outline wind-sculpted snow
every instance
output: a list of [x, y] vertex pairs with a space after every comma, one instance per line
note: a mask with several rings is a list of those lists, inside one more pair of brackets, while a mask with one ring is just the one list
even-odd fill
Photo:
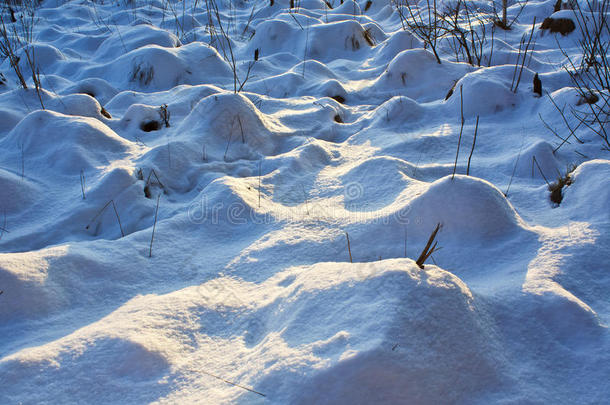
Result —
[[[26, 2], [1, 7], [5, 26], [20, 33], [13, 62], [4, 56], [0, 65], [0, 403], [400, 404], [603, 403], [610, 397], [608, 267], [610, 162], [601, 138], [573, 115], [590, 113], [589, 99], [574, 89], [565, 55], [579, 60], [578, 30], [565, 35], [542, 28], [545, 17], [575, 18], [567, 3], [554, 14], [555, 0], [509, 3], [510, 30], [503, 30], [488, 17], [473, 24], [488, 33], [470, 65], [447, 33], [435, 45], [440, 57], [400, 19], [395, 2], [373, 0], [217, 1], [218, 16], [211, 2], [142, 0], [119, 2], [47, 0], [29, 10]], [[522, 69], [523, 48], [531, 33], [533, 39]], [[536, 73], [542, 82], [541, 96], [533, 91]], [[478, 2], [479, 12], [489, 13], [493, 4]], [[33, 13], [31, 36], [21, 30]], [[21, 70], [28, 89], [22, 88], [17, 72]], [[422, 262], [426, 244], [434, 252]]]
[[[401, 259], [369, 264], [321, 263], [311, 266], [288, 268], [260, 284], [244, 283], [224, 277], [166, 295], [148, 295], [135, 298], [99, 321], [78, 330], [59, 340], [39, 347], [23, 350], [4, 359], [0, 366], [11, 386], [5, 391], [8, 398], [19, 395], [15, 387], [32, 386], [67, 377], [67, 373], [76, 373], [74, 384], [86, 384], [92, 377], [88, 369], [95, 368], [96, 386], [106, 390], [115, 385], [124, 397], [137, 401], [159, 399], [196, 401], [216, 384], [206, 372], [224, 358], [241, 359], [232, 374], [245, 377], [245, 381], [258, 379], [269, 400], [276, 402], [302, 402], [326, 397], [333, 402], [350, 399], [355, 395], [373, 399], [374, 386], [405, 385], [401, 392], [388, 391], [388, 399], [424, 400], [458, 399], [465, 394], [449, 392], [449, 381], [439, 384], [439, 380], [456, 380], [448, 365], [460, 366], [464, 372], [456, 379], [470, 386], [472, 392], [485, 391], [501, 374], [493, 345], [490, 341], [486, 315], [480, 312], [470, 291], [457, 277], [437, 268], [422, 271], [409, 259]], [[237, 390], [221, 392], [223, 401], [251, 402], [257, 398]], [[76, 400], [89, 401], [89, 392], [74, 390], [67, 384], [56, 393]], [[387, 366], [393, 383], [384, 382], [383, 373], [370, 371]], [[161, 382], [156, 381], [170, 370], [175, 375]], [[349, 384], [332, 384], [341, 374]], [[45, 401], [47, 397], [41, 392], [29, 398]], [[36, 380], [29, 380], [28, 370], [37, 370]], [[117, 391], [107, 394], [111, 401], [119, 400]], [[181, 385], [179, 374], [188, 380], [190, 388]], [[311, 366], [319, 375], [303, 376]], [[136, 380], [140, 388], [134, 392], [128, 389]], [[396, 358], [409, 357], [409, 364], [399, 363]], [[283, 354], [288, 356], [280, 363], [272, 359]], [[320, 321], [316, 326], [309, 323], [313, 316]], [[202, 368], [202, 374], [189, 372], [194, 368]], [[161, 327], [158, 331], [149, 330], [150, 325]], [[374, 298], [377, 305], [370, 305], [369, 298]], [[206, 356], [212, 350], [217, 357]], [[106, 364], [96, 364], [103, 359]]]

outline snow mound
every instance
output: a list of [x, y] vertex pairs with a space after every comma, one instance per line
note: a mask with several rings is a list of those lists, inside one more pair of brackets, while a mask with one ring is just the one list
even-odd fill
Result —
[[[290, 134], [291, 130], [280, 123], [275, 117], [264, 114], [246, 97], [240, 94], [225, 93], [206, 97], [199, 102], [178, 128], [178, 132], [189, 132], [203, 140], [207, 154], [208, 160], [219, 160], [234, 161], [240, 159], [257, 159], [264, 155], [266, 156], [273, 155], [281, 142], [281, 137]], [[195, 150], [201, 150], [200, 144]]]
[[[25, 72], [31, 72], [31, 69], [28, 64], [28, 60], [25, 51], [27, 50], [33, 63], [34, 63], [38, 66], [43, 66], [45, 70], [47, 69], [52, 70], [55, 63], [65, 60], [64, 55], [55, 47], [51, 45], [42, 43], [34, 43], [21, 49], [18, 54], [20, 68], [22, 72], [27, 77]], [[8, 64], [7, 69], [2, 69], [5, 70], [11, 69], [10, 64]], [[6, 58], [5, 63], [10, 63]]]
[[[168, 31], [149, 25], [142, 24], [134, 26], [129, 30], [129, 36], [124, 36], [117, 32], [109, 36], [96, 50], [94, 57], [101, 61], [113, 60], [126, 53], [148, 45], [156, 45], [160, 47], [171, 48], [177, 47], [180, 43], [177, 37]], [[117, 42], [121, 42], [122, 46], [117, 46]]]
[[[154, 203], [152, 199], [165, 190], [158, 185], [155, 178], [147, 185], [144, 180], [137, 180], [130, 169], [122, 167], [116, 167], [100, 173], [83, 171], [86, 180], [84, 192], [87, 198], [82, 199], [82, 192], [80, 188], [78, 171], [67, 173], [65, 181], [76, 186], [69, 192], [59, 193], [54, 190], [60, 182], [53, 182], [59, 178], [44, 179], [52, 186], [47, 188], [37, 187], [42, 190], [39, 197], [35, 195], [29, 199], [22, 198], [19, 208], [28, 210], [28, 221], [22, 221], [19, 227], [13, 228], [2, 238], [5, 246], [17, 251], [23, 251], [29, 249], [39, 249], [59, 243], [96, 239], [116, 240], [151, 226], [154, 213]], [[48, 232], [41, 233], [31, 226], [40, 216], [46, 217], [45, 222], [49, 228]], [[7, 215], [12, 213], [7, 209]]]
[[344, 187], [344, 200], [346, 209], [358, 211], [370, 211], [380, 209], [392, 203], [398, 196], [411, 182], [414, 170], [412, 166], [401, 160], [397, 159], [379, 157], [366, 160], [341, 177]]
[[[514, 70], [514, 66], [501, 66], [484, 69], [480, 69], [467, 74], [457, 82], [454, 88], [453, 94], [446, 103], [458, 112], [459, 117], [460, 103], [460, 87], [462, 87], [464, 117], [474, 117], [477, 115], [483, 116], [500, 112], [516, 106], [519, 100], [519, 96], [515, 94], [510, 90], [512, 82], [512, 78]], [[528, 69], [524, 69], [518, 89], [520, 94], [531, 90], [534, 73]]]
[[344, 103], [348, 96], [346, 90], [342, 84], [338, 80], [332, 79], [327, 80], [321, 80], [320, 86], [320, 90], [318, 94], [328, 97], [333, 98], [338, 101], [342, 100], [339, 102]]
[[[148, 347], [146, 342], [140, 342], [138, 338], [129, 339], [113, 336], [112, 331], [104, 331], [92, 336], [80, 337], [76, 336], [60, 345], [51, 345], [34, 348], [4, 359], [0, 364], [5, 381], [13, 386], [20, 385], [31, 392], [30, 400], [39, 403], [51, 402], [58, 396], [69, 396], [74, 402], [91, 402], [91, 391], [82, 387], [95, 387], [96, 393], [103, 395], [104, 401], [116, 403], [124, 401], [136, 402], [156, 399], [160, 394], [151, 386], [142, 386], [142, 382], [150, 380], [163, 373], [169, 366], [163, 355], [157, 351]], [[36, 389], [41, 385], [50, 387], [56, 378], [64, 381], [69, 378], [75, 378], [71, 384], [64, 384], [51, 391]], [[19, 393], [13, 390], [6, 390], [2, 396], [6, 400]]]
[[109, 118], [102, 114], [102, 108], [99, 102], [93, 97], [87, 94], [72, 94], [60, 97], [51, 100], [51, 103], [48, 103], [46, 107], [62, 114], [94, 118], [103, 122], [109, 121]]
[[[59, 113], [45, 110], [39, 110], [27, 115], [7, 136], [0, 144], [5, 150], [10, 151], [14, 164], [21, 159], [21, 149], [30, 174], [43, 175], [50, 169], [56, 174], [64, 174], [75, 175], [80, 169], [89, 170], [99, 166], [106, 165], [118, 158], [126, 156], [132, 148], [130, 144], [121, 138], [109, 128], [98, 120], [91, 118], [67, 116]], [[89, 97], [88, 100], [95, 101]]]
[[[127, 91], [123, 91], [113, 96], [104, 107], [118, 117], [125, 118], [125, 114], [131, 105], [138, 104], [157, 107], [158, 112], [161, 105], [167, 105], [170, 113], [170, 124], [175, 125], [177, 120], [180, 120], [190, 113], [193, 107], [203, 98], [221, 91], [217, 87], [209, 85], [180, 85], [169, 90], [150, 93], [145, 92]], [[157, 119], [161, 117], [157, 114]]]
[[511, 205], [500, 190], [490, 183], [484, 180], [461, 175], [456, 175], [454, 179], [449, 176], [444, 177], [430, 184], [426, 191], [416, 198], [407, 208], [404, 216], [409, 218], [409, 223], [415, 225], [410, 228], [429, 234], [440, 221], [443, 227], [443, 239], [463, 240], [468, 239], [489, 240], [495, 238], [501, 238], [512, 234], [522, 226], [521, 220]]
[[119, 88], [145, 89], [149, 91], [154, 90], [158, 91], [170, 89], [180, 84], [199, 84], [225, 82], [232, 79], [232, 73], [228, 65], [216, 50], [200, 42], [194, 42], [177, 48], [165, 48], [154, 45], [148, 45], [137, 49], [123, 55], [113, 62], [86, 70], [82, 75], [88, 77], [100, 77]]
[[398, 30], [390, 35], [389, 38], [379, 45], [375, 58], [382, 63], [392, 59], [401, 52], [405, 50], [424, 47], [420, 40], [410, 33], [404, 30]]
[[252, 222], [263, 221], [265, 217], [259, 217], [256, 208], [258, 205], [258, 191], [251, 187], [247, 182], [242, 180], [225, 176], [220, 178], [212, 180], [202, 191], [189, 208], [189, 220], [194, 223], [205, 223], [213, 225], [219, 229], [220, 226], [243, 231], [247, 228], [253, 225]]
[[[259, 92], [268, 96], [276, 98], [283, 98], [288, 97], [294, 94], [296, 89], [302, 89], [306, 86], [311, 85], [303, 77], [302, 73], [303, 69], [301, 63], [300, 73], [296, 67], [292, 70], [266, 79], [263, 81], [255, 82], [248, 86], [249, 90], [256, 85]], [[305, 65], [310, 66], [318, 62], [305, 61]], [[312, 89], [316, 90], [320, 87], [314, 84]]]
[[75, 93], [85, 93], [97, 99], [102, 105], [105, 104], [113, 98], [118, 92], [118, 91], [105, 80], [97, 78], [90, 78], [88, 79], [82, 80], [66, 88], [63, 92], [68, 94]]
[[[352, 16], [357, 15], [361, 15], [362, 11], [360, 5], [356, 1], [352, 0], [345, 0], [334, 8], [334, 13]], [[321, 8], [324, 8], [325, 6], [321, 4]]]
[[[432, 52], [422, 49], [408, 49], [399, 53], [392, 59], [383, 73], [374, 83], [369, 91], [376, 92], [395, 92], [400, 91], [404, 95], [420, 102], [432, 101], [442, 98], [455, 82], [472, 68], [466, 64], [446, 62], [438, 64]], [[433, 89], [425, 84], [431, 81], [437, 84]]]
[[[64, 221], [78, 225], [73, 232], [86, 230], [88, 234], [97, 238], [112, 239], [117, 239], [123, 235], [128, 235], [151, 225], [151, 223], [143, 220], [153, 215], [152, 202], [148, 200], [153, 197], [151, 189], [147, 197], [144, 190], [146, 186], [145, 181], [137, 181], [130, 170], [123, 168], [116, 168], [103, 174], [94, 187], [87, 191], [88, 197], [88, 203], [86, 208], [81, 208], [76, 212], [69, 213]], [[120, 224], [114, 211], [115, 207], [119, 214]], [[155, 190], [155, 197], [160, 190]]]
[[354, 20], [342, 20], [344, 21], [331, 22], [310, 27], [310, 41], [307, 50], [307, 57], [326, 63], [339, 58], [351, 59], [362, 56], [359, 54], [371, 48], [371, 44], [366, 40], [364, 27]]
[[[353, 260], [360, 262], [408, 256], [414, 259], [418, 257], [437, 224], [442, 224], [436, 240], [443, 249], [437, 260], [446, 259], [455, 266], [464, 257], [477, 257], [490, 242], [501, 244], [513, 240], [533, 240], [531, 233], [500, 190], [484, 180], [458, 175], [452, 180], [450, 175], [431, 183], [415, 180], [412, 176], [414, 168], [404, 162], [387, 160], [383, 163], [377, 160], [374, 167], [386, 167], [385, 173], [374, 174], [370, 169], [364, 176], [367, 180], [359, 182], [354, 175], [365, 172], [358, 170], [348, 173], [349, 178], [357, 181], [343, 183], [345, 213], [334, 207], [323, 212], [338, 213], [348, 221], [344, 228], [349, 234]], [[341, 232], [335, 235], [333, 247], [336, 256], [348, 258], [345, 243], [345, 234]], [[381, 189], [385, 192], [379, 196], [372, 193], [372, 189]], [[359, 223], [367, 223], [363, 228]]]
[[[555, 178], [561, 166], [553, 153], [553, 146], [547, 142], [543, 141], [538, 141], [526, 149], [524, 149], [519, 158], [515, 172], [515, 175], [525, 178], [530, 177], [541, 178], [540, 170], [549, 181]], [[515, 165], [517, 155], [509, 157], [505, 163], [508, 170]]]
[[12, 111], [4, 110], [6, 111], [0, 111], [0, 139], [9, 131], [15, 127], [19, 122], [22, 118], [22, 116]]
[[500, 374], [498, 360], [494, 355], [493, 341], [487, 331], [486, 316], [478, 309], [469, 288], [454, 275], [432, 266], [421, 271], [412, 260], [394, 259], [370, 263], [322, 263], [279, 273], [267, 282], [282, 285], [282, 296], [263, 312], [269, 315], [263, 322], [272, 330], [280, 331], [282, 337], [290, 346], [304, 344], [323, 361], [316, 373], [296, 390], [292, 397], [277, 396], [299, 377], [293, 374], [276, 390], [270, 390], [281, 370], [273, 370], [257, 385], [262, 391], [274, 392], [276, 402], [303, 403], [395, 403], [400, 401], [415, 403], [459, 402], [491, 387]]
[[[295, 41], [292, 37], [295, 35], [297, 28], [287, 22], [275, 19], [271, 19], [260, 23], [257, 27], [256, 32], [252, 40], [255, 48], [259, 48], [261, 55], [269, 56], [277, 53], [289, 51], [290, 49], [294, 49]], [[286, 39], [291, 38], [291, 40]]]
[[20, 211], [31, 205], [35, 201], [42, 196], [42, 191], [36, 184], [26, 179], [23, 179], [15, 173], [0, 168], [0, 190], [2, 190], [0, 194], [0, 211], [9, 214]]
[[570, 186], [564, 188], [564, 198], [560, 207], [571, 211], [572, 218], [576, 219], [589, 220], [594, 219], [600, 223], [606, 223], [610, 222], [610, 210], [607, 209], [610, 205], [610, 160], [595, 159], [581, 164], [571, 175], [573, 182]]
[[[234, 277], [219, 277], [203, 284], [164, 295], [139, 296], [96, 323], [84, 327], [56, 341], [19, 350], [1, 359], [0, 369], [7, 385], [0, 398], [5, 400], [31, 385], [45, 385], [46, 390], [32, 390], [38, 401], [65, 396], [88, 403], [90, 391], [70, 388], [89, 383], [96, 387], [96, 395], [112, 402], [132, 398], [154, 400], [170, 393], [173, 402], [187, 402], [206, 393], [208, 401], [216, 403], [250, 403], [257, 398], [250, 392], [238, 389], [218, 389], [227, 383], [209, 376], [220, 375], [264, 393], [272, 403], [395, 403], [399, 399], [414, 403], [459, 402], [492, 390], [503, 377], [503, 359], [496, 349], [495, 336], [489, 332], [488, 318], [467, 286], [457, 277], [432, 265], [421, 271], [410, 259], [395, 259], [369, 263], [321, 263], [284, 269], [260, 284], [249, 283]], [[72, 376], [74, 384], [51, 384]], [[222, 355], [222, 360], [208, 358], [211, 350]], [[191, 380], [188, 389], [177, 382], [183, 378]], [[152, 323], [163, 329], [153, 333], [149, 328]], [[206, 372], [192, 374], [193, 367]]]
[[[40, 96], [46, 110], [68, 115], [87, 117], [91, 117], [106, 123], [109, 122], [108, 116], [102, 113], [102, 107], [97, 100], [90, 95], [80, 93], [59, 95], [44, 89], [40, 89]], [[31, 89], [17, 89], [10, 92], [13, 96], [18, 94], [23, 102], [19, 105], [12, 105], [8, 111], [3, 111], [5, 121], [1, 124], [8, 129], [12, 129], [28, 114], [41, 108], [39, 99], [35, 90]]]
[[[528, 300], [537, 310], [532, 315], [544, 329], [559, 342], [568, 347], [577, 347], [586, 343], [599, 344], [606, 326], [601, 323], [597, 313], [585, 303], [558, 285], [542, 295], [531, 295]], [[526, 283], [525, 291], [532, 292]], [[540, 291], [533, 290], [534, 294]]]
[[120, 121], [120, 126], [128, 132], [134, 132], [138, 133], [140, 131], [149, 132], [161, 130], [165, 125], [162, 119], [160, 107], [156, 106], [153, 106], [136, 103], [130, 105]]
[[392, 122], [396, 125], [403, 126], [406, 121], [411, 123], [421, 119], [425, 111], [416, 101], [408, 97], [400, 96], [395, 96], [378, 106], [372, 113], [374, 117], [372, 123], [374, 125], [380, 125], [389, 126], [390, 122]]
[[260, 50], [261, 54], [266, 56], [288, 52], [298, 55], [305, 55], [305, 59], [310, 59], [325, 63], [331, 62], [337, 58], [354, 59], [361, 58], [364, 51], [371, 48], [372, 38], [365, 35], [365, 28], [355, 20], [342, 20], [326, 23], [310, 18], [306, 21], [303, 16], [299, 17], [301, 26], [308, 27], [303, 31], [299, 26], [295, 26], [293, 18], [282, 15], [285, 20], [275, 19], [261, 22], [258, 26], [253, 40], [249, 47], [251, 53], [257, 48]]
[[5, 322], [27, 318], [41, 317], [52, 312], [66, 303], [67, 299], [63, 295], [59, 287], [48, 282], [48, 276], [47, 271], [49, 267], [48, 258], [63, 249], [58, 248], [56, 252], [34, 252], [10, 254], [0, 254], [0, 282], [6, 299], [0, 307], [0, 321]]

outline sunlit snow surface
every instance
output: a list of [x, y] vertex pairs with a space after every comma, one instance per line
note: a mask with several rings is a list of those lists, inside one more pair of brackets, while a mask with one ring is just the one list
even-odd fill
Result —
[[[218, 2], [224, 29], [231, 40], [241, 90], [237, 95], [227, 43], [210, 35], [205, 1], [71, 1], [49, 0], [34, 9], [32, 45], [42, 84], [42, 111], [23, 49], [16, 49], [29, 89], [22, 90], [8, 58], [0, 66], [0, 288], [0, 404], [140, 403], [259, 404], [479, 404], [606, 403], [610, 397], [610, 265], [610, 157], [598, 137], [582, 126], [577, 134], [585, 143], [571, 142], [553, 153], [561, 141], [545, 128], [540, 117], [568, 136], [550, 99], [532, 94], [532, 77], [538, 72], [544, 88], [560, 106], [575, 106], [578, 102], [557, 43], [576, 56], [578, 33], [562, 36], [539, 31], [540, 21], [553, 14], [554, 0], [531, 0], [509, 32], [496, 28], [493, 54], [487, 43], [483, 69], [455, 61], [454, 54], [441, 46], [441, 65], [416, 37], [404, 31], [393, 4], [386, 0], [360, 1], [298, 1], [291, 10], [289, 0]], [[535, 48], [516, 93], [511, 90], [519, 42], [536, 16]], [[559, 206], [552, 203], [542, 173], [551, 181], [570, 164], [579, 164]], [[422, 270], [414, 263], [437, 223], [439, 249]], [[462, 107], [465, 121], [456, 171], [453, 175]], [[476, 146], [466, 175], [477, 115], [479, 119]], [[32, 18], [19, 5], [13, 6], [17, 20]], [[3, 5], [3, 20], [11, 28], [10, 11]]]

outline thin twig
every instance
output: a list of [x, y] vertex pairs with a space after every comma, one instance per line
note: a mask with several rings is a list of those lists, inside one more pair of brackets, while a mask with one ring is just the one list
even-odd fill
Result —
[[349, 255], [350, 263], [353, 263], [351, 249], [349, 237], [348, 232], [345, 232], [346, 237], [347, 241], [347, 246]]
[[302, 26], [296, 18], [293, 13], [289, 13], [289, 14], [295, 21], [299, 26], [302, 29], [300, 30], [304, 30], [303, 26]]
[[156, 226], [158, 211], [160, 198], [161, 194], [159, 194], [157, 200], [156, 208], [155, 213], [153, 228], [152, 232], [150, 245], [149, 252], [149, 257], [152, 257], [152, 249], [154, 237]]
[[457, 164], [459, 153], [462, 135], [463, 130], [465, 121], [464, 119], [463, 110], [463, 85], [460, 85], [460, 104], [461, 120], [461, 124], [456, 153], [452, 177], [452, 181], [453, 180], [456, 172]]
[[0, 227], [0, 241], [5, 233], [10, 233], [6, 228], [7, 221], [6, 216], [6, 210], [4, 210], [3, 213], [3, 217], [4, 217], [3, 221], [3, 225], [4, 226]]
[[122, 226], [119, 214], [118, 213], [114, 200], [111, 200], [114, 211], [119, 225], [122, 237], [126, 236], [125, 235]]
[[506, 192], [504, 193], [505, 197], [508, 197], [509, 190], [513, 180], [514, 176], [516, 172], [517, 167], [521, 152], [522, 152], [523, 144], [523, 140], [522, 143], [520, 147], [519, 153], [517, 157], [513, 171], [507, 188]]
[[151, 181], [151, 177], [154, 173], [155, 178], [157, 182], [161, 188], [165, 188], [164, 187], [154, 169], [151, 169], [150, 173], [149, 171], [149, 175], [147, 178], [145, 185], [147, 185], [151, 184], [150, 179]]
[[85, 190], [85, 176], [84, 171], [85, 170], [81, 169], [80, 174], [80, 178], [82, 197], [84, 201], [86, 199]]
[[563, 110], [557, 105], [555, 101], [552, 97], [549, 92], [546, 92], [547, 95], [549, 99], [560, 114], [564, 123], [570, 132], [570, 136], [566, 137], [566, 141], [572, 136], [581, 144], [585, 143], [577, 137], [575, 133], [575, 132], [580, 126], [583, 122], [582, 120], [573, 130], [572, 128], [569, 124], [565, 116], [565, 114]]
[[10, 233], [6, 228], [7, 223], [6, 214], [6, 210], [4, 210], [3, 213], [3, 217], [4, 217], [3, 221], [3, 225], [4, 226], [0, 227], [1, 234], [0, 232], [0, 241], [5, 233]]
[[304, 51], [303, 64], [302, 77], [305, 78], [305, 69], [307, 53], [308, 40], [309, 32], [309, 19], [307, 22], [306, 39], [306, 41]]
[[198, 370], [201, 372], [212, 377], [222, 381], [226, 383], [248, 391], [259, 395], [263, 397], [266, 397], [266, 395], [260, 392], [254, 390], [250, 388], [244, 386], [225, 379], [223, 378], [203, 370]]
[[540, 173], [548, 186], [550, 187], [550, 183], [549, 183], [540, 166], [537, 161], [536, 157], [534, 155], [532, 158], [532, 178], [534, 174], [534, 164], [536, 165]]
[[[533, 34], [535, 30], [536, 17], [534, 17], [530, 34], [528, 41], [524, 50], [524, 55], [519, 73], [513, 92], [516, 93], [520, 82], [525, 63], [527, 56], [528, 51], [532, 40]], [[533, 52], [533, 45], [532, 47], [532, 51], [531, 49], [530, 54]]]
[[232, 134], [232, 129], [229, 134], [229, 136], [225, 152], [223, 158], [226, 162], [226, 158], [228, 151], [231, 140]]
[[85, 229], [89, 229], [90, 225], [103, 213], [108, 206], [113, 200], [109, 200], [97, 213], [89, 222], [86, 226]]
[[591, 159], [586, 155], [585, 155], [580, 152], [576, 150], [574, 150], [575, 153], [579, 155], [585, 159]]
[[479, 120], [479, 116], [477, 114], [475, 129], [473, 140], [473, 144], [472, 145], [470, 154], [468, 159], [466, 175], [469, 176], [469, 172], [470, 168], [471, 160], [475, 147], [477, 136]]
[[543, 119], [541, 114], [539, 112], [539, 117], [545, 127], [554, 135], [558, 138], [562, 140], [562, 143], [557, 147], [553, 150], [553, 154], [555, 154], [563, 144], [567, 143], [570, 144], [570, 143], [567, 138], [562, 138], [547, 122]]
[[240, 128], [242, 140], [242, 143], [245, 143], [245, 137], [241, 120], [239, 114], [237, 117]]

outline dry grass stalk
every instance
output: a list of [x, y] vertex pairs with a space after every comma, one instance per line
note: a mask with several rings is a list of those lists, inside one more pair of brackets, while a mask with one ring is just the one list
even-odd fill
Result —
[[85, 176], [84, 171], [85, 170], [81, 169], [80, 174], [80, 180], [82, 196], [83, 200], [87, 199], [86, 198], [85, 191]]
[[347, 247], [349, 255], [350, 263], [353, 263], [352, 255], [351, 250], [350, 242], [348, 232], [345, 232], [347, 243]]
[[149, 250], [149, 257], [152, 257], [152, 249], [157, 220], [158, 212], [160, 197], [161, 195], [159, 194], [157, 198], [157, 201], [155, 213], [153, 228], [152, 232], [150, 245]]
[[468, 159], [466, 175], [469, 176], [470, 166], [471, 162], [471, 158], [472, 158], [476, 143], [478, 129], [479, 121], [479, 117], [477, 114], [475, 129], [473, 140], [473, 144], [472, 145], [470, 154]]
[[453, 171], [452, 178], [453, 181], [456, 172], [458, 159], [463, 130], [465, 122], [464, 116], [463, 113], [463, 94], [462, 90], [464, 86], [460, 85], [460, 106], [461, 120], [461, 124], [458, 141], [457, 149], [456, 154]]
[[430, 236], [427, 242], [426, 246], [425, 246], [416, 262], [420, 269], [424, 269], [424, 264], [429, 257], [436, 251], [438, 250], [437, 247], [438, 242], [435, 242], [436, 235], [440, 229], [441, 225], [439, 222], [436, 227]]

